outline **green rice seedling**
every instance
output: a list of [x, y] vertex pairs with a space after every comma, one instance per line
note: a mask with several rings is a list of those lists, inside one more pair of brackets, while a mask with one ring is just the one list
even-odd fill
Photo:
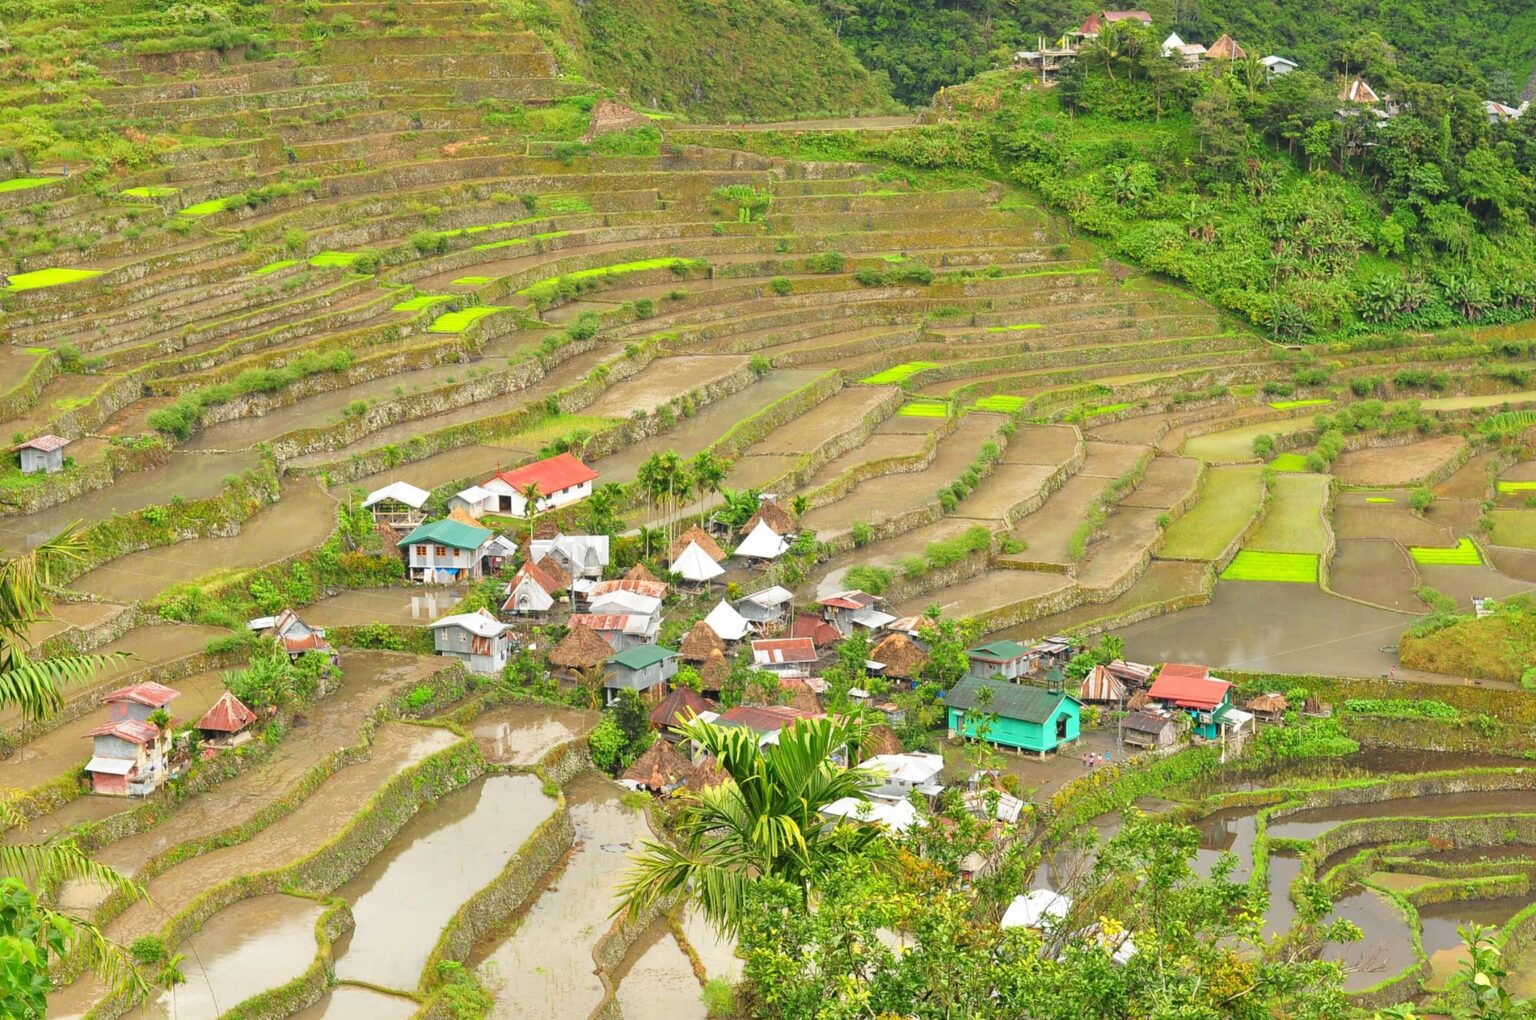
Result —
[[179, 192], [178, 188], [162, 185], [152, 185], [125, 189], [119, 193], [121, 197], [150, 199], [168, 197]]
[[226, 207], [227, 199], [223, 198], [209, 200], [192, 205], [179, 210], [179, 215], [194, 217], [203, 217], [223, 211]]
[[356, 262], [360, 255], [356, 253], [329, 251], [323, 251], [307, 259], [310, 265], [319, 268], [345, 268]]
[[434, 304], [452, 299], [450, 295], [420, 295], [400, 302], [391, 307], [391, 311], [402, 312], [415, 312], [429, 307]]
[[877, 385], [886, 385], [897, 384], [918, 373], [930, 369], [939, 367], [936, 363], [921, 361], [915, 361], [897, 365], [867, 377], [859, 381], [864, 384]]
[[24, 190], [42, 186], [53, 182], [59, 178], [23, 177], [0, 181], [0, 193]]
[[1232, 562], [1221, 574], [1222, 580], [1231, 580], [1294, 583], [1317, 583], [1320, 558], [1316, 554], [1304, 553], [1268, 552], [1244, 549], [1239, 552]]
[[430, 332], [441, 333], [461, 333], [473, 323], [491, 314], [507, 310], [501, 306], [477, 306], [455, 312], [448, 312], [435, 319], [428, 328]]
[[285, 259], [269, 263], [253, 271], [253, 275], [266, 275], [298, 264], [298, 260], [294, 259]]
[[472, 275], [458, 278], [451, 281], [451, 284], [457, 286], [480, 286], [488, 284], [492, 281], [492, 277], [488, 276]]
[[1416, 546], [1410, 547], [1410, 555], [1416, 563], [1428, 565], [1453, 565], [1476, 566], [1483, 564], [1477, 547], [1470, 538], [1462, 537], [1455, 546], [1449, 548]]
[[100, 276], [103, 271], [73, 268], [51, 268], [11, 275], [7, 291], [17, 292], [72, 283]]
[[1307, 407], [1327, 405], [1332, 403], [1332, 399], [1322, 398], [1313, 398], [1311, 399], [1298, 399], [1270, 402], [1269, 406], [1278, 410], [1286, 410]]
[[1295, 473], [1306, 472], [1308, 468], [1307, 457], [1298, 453], [1288, 452], [1276, 455], [1266, 466], [1271, 470], [1278, 473]]

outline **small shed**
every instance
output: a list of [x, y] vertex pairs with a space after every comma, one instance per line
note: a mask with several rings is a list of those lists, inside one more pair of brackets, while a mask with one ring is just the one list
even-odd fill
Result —
[[1283, 720], [1289, 706], [1287, 698], [1282, 693], [1270, 691], [1260, 695], [1248, 701], [1244, 707], [1257, 718], [1266, 722], [1279, 722]]
[[477, 521], [493, 504], [496, 498], [491, 492], [477, 485], [473, 485], [449, 497], [446, 508], [451, 512], [459, 509]]
[[1128, 695], [1127, 689], [1123, 682], [1105, 666], [1101, 664], [1095, 666], [1082, 681], [1079, 690], [1078, 697], [1082, 702], [1105, 703], [1118, 705], [1124, 702]]
[[1177, 722], [1173, 717], [1150, 711], [1136, 711], [1128, 714], [1122, 722], [1124, 740], [1127, 745], [1145, 749], [1164, 750], [1177, 745], [1179, 730]]
[[371, 512], [375, 521], [389, 524], [396, 527], [416, 528], [426, 519], [425, 506], [431, 494], [427, 491], [404, 481], [395, 481], [368, 494], [363, 501], [363, 507]]
[[196, 724], [196, 728], [202, 733], [204, 746], [230, 747], [237, 746], [251, 739], [251, 728], [258, 720], [257, 714], [242, 702], [230, 691], [225, 691]]
[[683, 554], [690, 544], [697, 544], [704, 553], [717, 563], [724, 561], [728, 556], [712, 536], [697, 525], [692, 525], [675, 540], [669, 549], [667, 558], [669, 563], [675, 563]]
[[154, 681], [144, 681], [139, 683], [116, 689], [104, 695], [102, 700], [107, 708], [109, 721], [114, 722], [127, 720], [144, 721], [155, 711], [167, 707], [171, 701], [180, 696], [180, 692]]
[[31, 439], [12, 448], [19, 455], [20, 469], [23, 474], [42, 473], [56, 473], [64, 469], [64, 449], [71, 441], [50, 433]]
[[724, 654], [724, 643], [721, 639], [705, 620], [698, 620], [689, 630], [680, 645], [680, 656], [684, 661], [695, 662], [703, 662], [713, 654]]
[[686, 687], [679, 686], [667, 694], [648, 715], [651, 727], [661, 732], [668, 740], [681, 739], [674, 729], [694, 717], [711, 710], [711, 705], [702, 695]]
[[654, 642], [659, 630], [659, 617], [650, 615], [620, 613], [572, 614], [568, 622], [571, 627], [582, 625], [592, 630], [615, 652]]
[[619, 777], [620, 784], [632, 790], [641, 790], [660, 796], [667, 796], [679, 789], [687, 787], [695, 772], [695, 767], [667, 740], [657, 740], [630, 765]]
[[757, 627], [783, 625], [793, 604], [793, 594], [782, 586], [774, 585], [760, 591], [749, 594], [736, 601], [735, 608], [742, 616]]
[[697, 543], [690, 543], [670, 565], [671, 570], [689, 584], [707, 586], [709, 582], [725, 573], [724, 569]]
[[[976, 717], [988, 713], [996, 717], [984, 738], [991, 743], [1045, 756], [1078, 739], [1081, 725], [1079, 700], [1063, 691], [1004, 681], [984, 680], [973, 676], [962, 679], [946, 696], [949, 735], [952, 739], [959, 736], [978, 737]], [[990, 700], [981, 697], [982, 690], [990, 691]]]
[[604, 682], [606, 701], [611, 702], [621, 690], [633, 690], [643, 695], [662, 686], [677, 673], [678, 652], [653, 644], [641, 644], [626, 649], [607, 659], [607, 676]]
[[724, 641], [729, 642], [739, 641], [745, 637], [749, 629], [748, 621], [727, 602], [721, 599], [705, 618], [704, 622]]
[[735, 554], [743, 558], [767, 561], [776, 559], [788, 550], [789, 542], [764, 521], [759, 519], [758, 523], [737, 547]]
[[552, 666], [567, 670], [579, 670], [602, 665], [615, 653], [612, 648], [598, 633], [579, 621], [571, 624], [566, 636], [551, 649], [547, 658]]
[[930, 658], [905, 633], [891, 633], [884, 637], [870, 652], [870, 658], [884, 666], [884, 675], [892, 679], [915, 680]]

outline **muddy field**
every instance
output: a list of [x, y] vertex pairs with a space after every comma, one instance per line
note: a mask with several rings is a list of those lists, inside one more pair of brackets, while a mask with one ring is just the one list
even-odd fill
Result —
[[1370, 448], [1348, 451], [1340, 456], [1333, 469], [1340, 482], [1349, 485], [1376, 486], [1400, 486], [1418, 483], [1459, 456], [1466, 447], [1466, 442], [1461, 436], [1443, 436], [1401, 446]]

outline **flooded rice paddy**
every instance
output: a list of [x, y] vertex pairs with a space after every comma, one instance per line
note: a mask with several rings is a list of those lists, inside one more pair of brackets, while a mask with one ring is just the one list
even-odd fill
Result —
[[552, 814], [557, 802], [543, 794], [540, 780], [531, 775], [485, 777], [442, 798], [438, 803], [417, 813], [381, 853], [335, 893], [351, 905], [356, 924], [344, 951], [336, 955], [336, 978], [412, 992], [442, 928], [463, 902], [494, 879], [540, 823]]
[[590, 954], [598, 938], [610, 927], [614, 898], [630, 852], [650, 833], [640, 812], [621, 804], [622, 788], [600, 776], [586, 774], [572, 781], [565, 790], [577, 841], [564, 866], [548, 874], [529, 907], [502, 933], [477, 948], [474, 961], [487, 985], [496, 991], [497, 1001], [492, 1015], [503, 1018], [544, 1017], [553, 1020], [584, 1020], [601, 1001], [604, 990]]
[[[292, 1020], [409, 1020], [421, 1006], [414, 1000], [355, 985], [339, 985], [329, 991], [315, 1004], [294, 1014]], [[338, 941], [338, 949], [344, 950], [347, 936]]]
[[487, 760], [498, 764], [531, 766], [556, 747], [572, 740], [585, 733], [597, 720], [597, 714], [551, 706], [518, 705], [489, 711], [478, 717], [471, 725], [471, 731]]
[[703, 1003], [700, 984], [692, 969], [692, 963], [665, 924], [657, 921], [637, 942], [619, 969], [618, 1003], [624, 1020], [707, 1020], [708, 1015]]

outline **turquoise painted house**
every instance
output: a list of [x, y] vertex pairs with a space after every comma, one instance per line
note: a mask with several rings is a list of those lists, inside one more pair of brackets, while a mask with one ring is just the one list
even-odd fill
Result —
[[[974, 722], [969, 716], [990, 713], [998, 717], [985, 737], [990, 743], [1045, 756], [1079, 739], [1081, 724], [1081, 705], [1076, 698], [1059, 690], [967, 676], [946, 695], [949, 736], [975, 736]], [[990, 704], [982, 705], [977, 692], [991, 690]]]

